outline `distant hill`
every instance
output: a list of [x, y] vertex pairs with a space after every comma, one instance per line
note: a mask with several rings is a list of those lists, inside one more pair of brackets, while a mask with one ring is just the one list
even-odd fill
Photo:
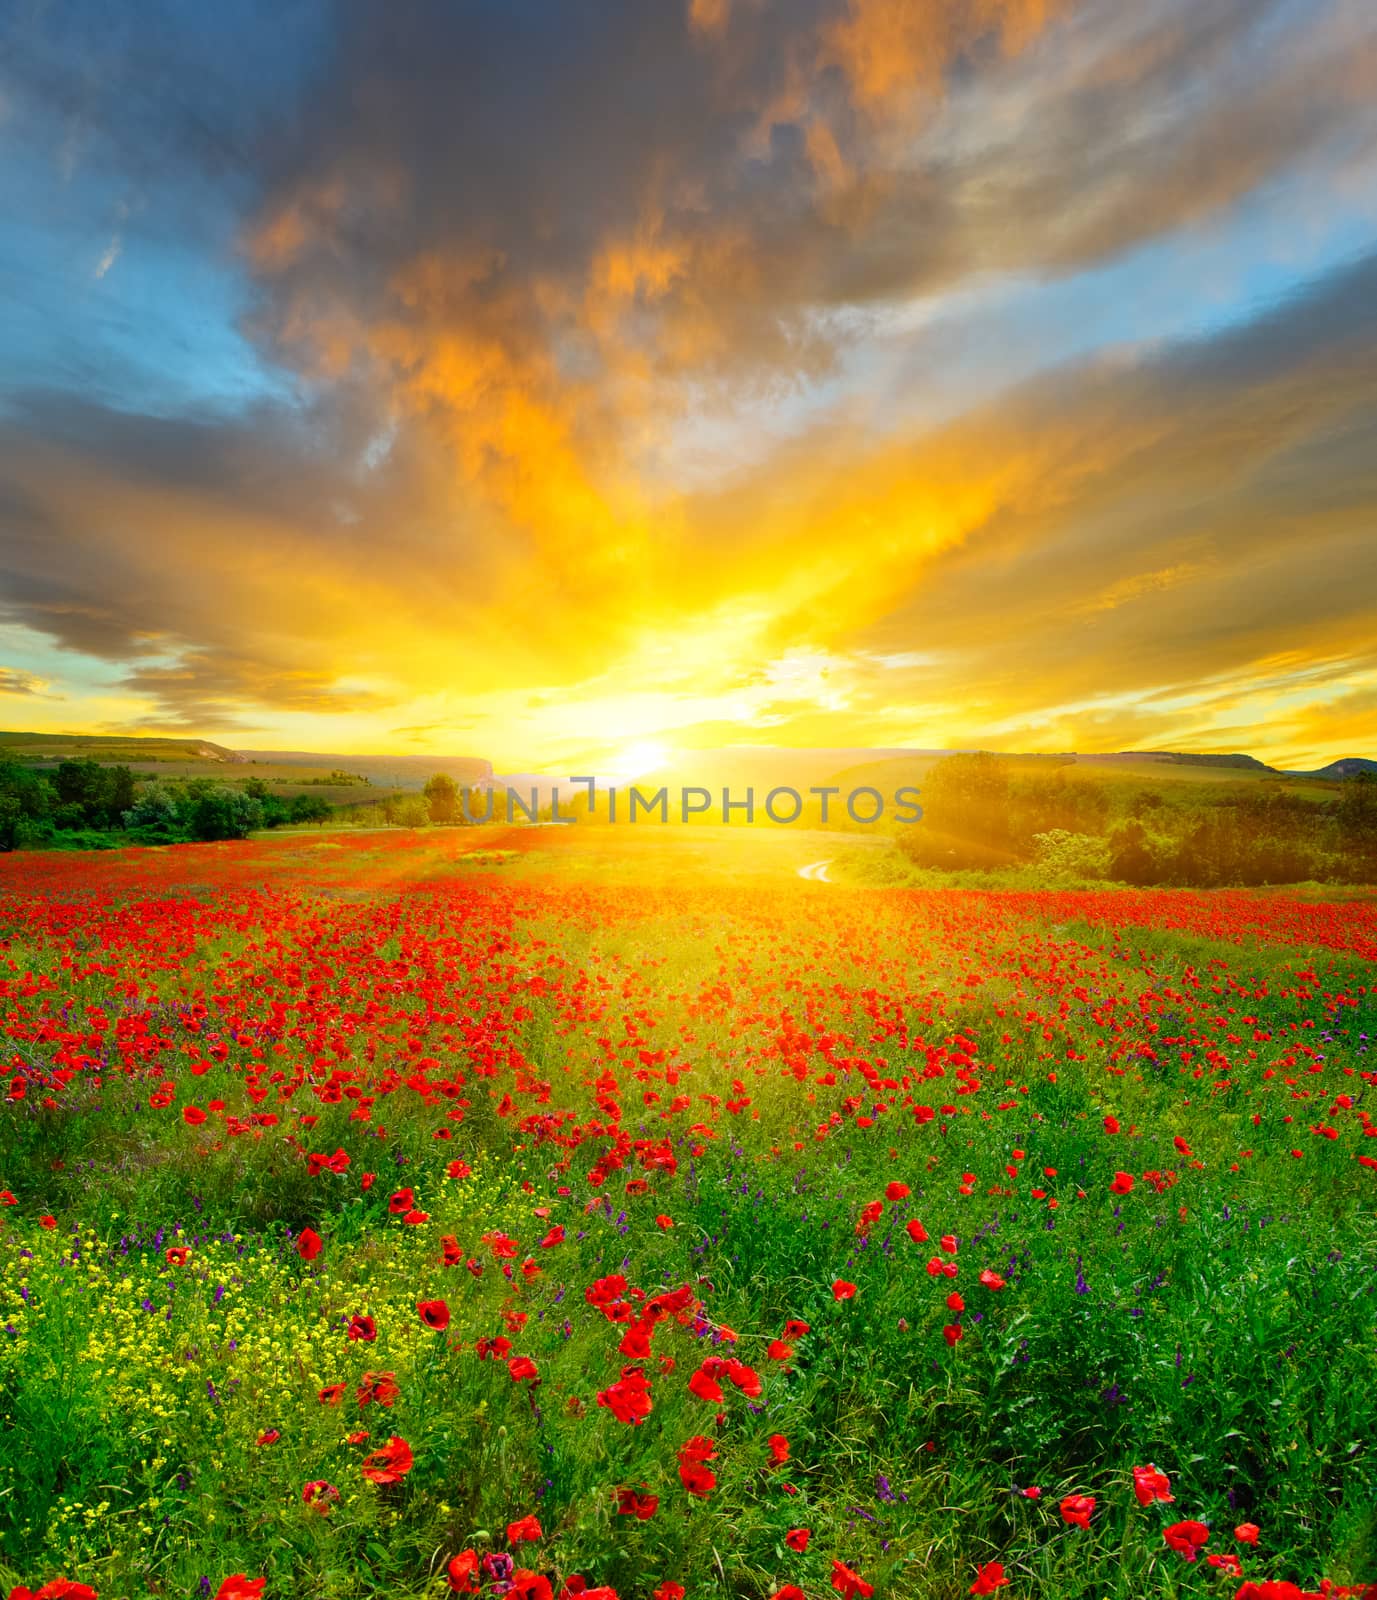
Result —
[[23, 731], [0, 731], [0, 752], [8, 752], [27, 762], [86, 758], [117, 763], [159, 761], [202, 761], [238, 763], [244, 758], [229, 748], [195, 737], [54, 734]]
[[1287, 776], [1311, 778], [1325, 780], [1341, 780], [1354, 777], [1364, 773], [1377, 776], [1377, 761], [1368, 758], [1356, 757], [1346, 757], [1333, 761], [1323, 768], [1309, 772], [1289, 772]]
[[475, 787], [492, 777], [492, 763], [484, 758], [441, 755], [419, 756], [245, 749], [238, 752], [236, 758], [261, 764], [297, 767], [309, 766], [338, 768], [367, 778], [370, 784], [418, 793], [429, 778], [439, 773], [446, 774], [463, 787]]
[[[511, 784], [524, 794], [536, 787], [544, 805], [560, 775], [495, 774], [490, 760], [472, 755], [380, 755], [343, 752], [234, 749], [197, 737], [64, 734], [0, 730], [0, 753], [39, 766], [81, 756], [182, 777], [220, 766], [283, 767], [281, 783], [319, 785], [338, 772], [356, 774], [378, 789], [418, 793], [433, 774], [446, 773], [464, 788]], [[667, 769], [641, 775], [635, 785], [647, 793], [660, 785], [767, 790], [780, 785], [802, 789], [843, 779], [849, 788], [867, 784], [888, 788], [921, 783], [937, 762], [964, 751], [908, 747], [812, 748], [740, 746], [711, 751], [678, 753]], [[1266, 779], [1333, 783], [1367, 772], [1377, 777], [1377, 758], [1343, 757], [1313, 771], [1279, 770], [1246, 753], [1218, 754], [1171, 751], [1124, 751], [1089, 754], [1000, 754], [1005, 761], [1023, 767], [1078, 767], [1124, 780], [1211, 782]], [[618, 780], [598, 779], [601, 787]]]
[[1129, 751], [1103, 754], [1078, 754], [1071, 758], [1078, 763], [1105, 766], [1151, 763], [1179, 766], [1189, 766], [1282, 776], [1282, 772], [1247, 754], [1205, 754], [1182, 752], [1145, 751]]

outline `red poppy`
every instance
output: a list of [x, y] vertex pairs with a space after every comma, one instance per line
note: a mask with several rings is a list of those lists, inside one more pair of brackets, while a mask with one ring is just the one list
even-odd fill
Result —
[[983, 1269], [978, 1280], [981, 1285], [992, 1291], [1001, 1290], [1007, 1286], [1006, 1280], [997, 1273], [989, 1269]]
[[1005, 1570], [1001, 1562], [996, 1561], [978, 1565], [975, 1583], [970, 1586], [969, 1593], [977, 1595], [988, 1594], [1003, 1586], [1007, 1586], [1010, 1580], [1005, 1576]]
[[347, 1338], [352, 1342], [372, 1342], [376, 1339], [377, 1331], [374, 1319], [370, 1315], [356, 1313], [351, 1318], [346, 1330]]
[[652, 1328], [643, 1323], [634, 1323], [629, 1326], [618, 1346], [619, 1353], [633, 1360], [646, 1359], [651, 1353], [651, 1342]]
[[372, 1372], [366, 1371], [363, 1375], [359, 1386], [356, 1391], [356, 1402], [361, 1408], [371, 1403], [376, 1403], [383, 1407], [391, 1407], [401, 1394], [393, 1372]]
[[451, 1318], [450, 1309], [444, 1299], [422, 1300], [417, 1302], [417, 1312], [422, 1323], [428, 1328], [434, 1331], [443, 1331], [448, 1328]]
[[188, 1105], [183, 1108], [183, 1119], [185, 1124], [189, 1126], [198, 1126], [204, 1124], [207, 1119], [204, 1111], [193, 1105]]
[[259, 1446], [265, 1446], [270, 1445], [276, 1442], [280, 1439], [281, 1435], [279, 1430], [274, 1428], [263, 1431], [257, 1438], [255, 1443]]
[[1150, 1463], [1145, 1467], [1134, 1467], [1132, 1471], [1134, 1491], [1140, 1505], [1146, 1506], [1157, 1501], [1172, 1503], [1175, 1498], [1170, 1492], [1170, 1483], [1167, 1475], [1156, 1468], [1154, 1464]]
[[720, 1403], [724, 1397], [723, 1391], [720, 1385], [700, 1368], [690, 1377], [688, 1385], [689, 1391], [699, 1399], [713, 1403]]
[[807, 1322], [792, 1319], [786, 1322], [783, 1334], [784, 1339], [795, 1339], [805, 1337], [810, 1331], [810, 1326]]
[[1229, 1575], [1235, 1577], [1242, 1577], [1242, 1565], [1237, 1555], [1232, 1552], [1224, 1552], [1207, 1555], [1206, 1561], [1211, 1566], [1224, 1571]]
[[330, 1502], [338, 1498], [340, 1490], [324, 1480], [312, 1480], [303, 1485], [302, 1500], [304, 1504], [310, 1505], [322, 1515], [328, 1515], [330, 1510]]
[[338, 1404], [342, 1398], [346, 1388], [345, 1384], [341, 1382], [325, 1386], [318, 1393], [318, 1398], [321, 1403], [331, 1405]]
[[958, 1314], [966, 1309], [964, 1298], [957, 1292], [954, 1291], [947, 1296], [945, 1304], [950, 1311]]
[[620, 1422], [638, 1427], [649, 1415], [653, 1408], [649, 1384], [643, 1371], [639, 1367], [629, 1366], [624, 1368], [621, 1378], [596, 1395], [597, 1404], [610, 1410]]
[[672, 1580], [665, 1580], [652, 1592], [652, 1600], [684, 1600], [686, 1592], [683, 1586]]
[[851, 1600], [851, 1596], [860, 1596], [862, 1600], [868, 1600], [874, 1592], [873, 1587], [857, 1573], [835, 1557], [832, 1562], [831, 1585], [844, 1600]]
[[40, 1226], [47, 1231], [52, 1231], [56, 1229], [57, 1223], [55, 1216], [48, 1214], [39, 1217]]
[[479, 1558], [475, 1550], [469, 1548], [452, 1557], [446, 1566], [446, 1575], [450, 1589], [457, 1593], [473, 1593], [479, 1589]]
[[759, 1398], [762, 1392], [762, 1384], [757, 1372], [747, 1364], [732, 1358], [724, 1364], [723, 1374], [729, 1382], [749, 1398]]
[[906, 1198], [912, 1193], [908, 1184], [898, 1180], [892, 1180], [886, 1187], [886, 1199], [892, 1202]]
[[189, 1258], [190, 1251], [188, 1247], [182, 1246], [174, 1246], [167, 1249], [165, 1253], [165, 1257], [168, 1264], [174, 1266], [184, 1266]]
[[596, 1280], [585, 1291], [585, 1301], [592, 1306], [603, 1306], [608, 1305], [622, 1298], [627, 1287], [627, 1280], [620, 1274], [612, 1274]]
[[266, 1582], [266, 1577], [250, 1579], [243, 1573], [229, 1576], [222, 1581], [215, 1595], [215, 1600], [261, 1600], [262, 1592]]
[[522, 1356], [511, 1359], [508, 1363], [509, 1375], [513, 1381], [518, 1382], [537, 1379], [538, 1375], [537, 1365], [530, 1357]]
[[313, 1261], [318, 1257], [323, 1247], [322, 1238], [310, 1227], [303, 1229], [297, 1240], [297, 1251], [302, 1260]]
[[1094, 1496], [1074, 1495], [1063, 1498], [1060, 1504], [1061, 1515], [1068, 1524], [1088, 1529], [1096, 1502]]
[[659, 1505], [659, 1497], [648, 1493], [643, 1495], [630, 1488], [622, 1488], [617, 1490], [617, 1515], [631, 1516], [641, 1521], [648, 1521], [655, 1515]]
[[779, 1433], [773, 1433], [767, 1440], [767, 1444], [773, 1465], [781, 1465], [788, 1461], [790, 1454], [790, 1447], [787, 1438]]
[[953, 1347], [964, 1338], [964, 1327], [959, 1323], [947, 1325], [943, 1329], [943, 1336], [949, 1347]]
[[507, 1542], [512, 1545], [540, 1539], [543, 1535], [543, 1531], [536, 1515], [528, 1514], [507, 1525]]
[[1260, 1535], [1260, 1529], [1257, 1525], [1250, 1522], [1246, 1522], [1237, 1526], [1234, 1531], [1234, 1536], [1238, 1541], [1251, 1545], [1256, 1545]]
[[361, 1471], [364, 1477], [378, 1485], [387, 1485], [398, 1481], [412, 1470], [414, 1462], [412, 1449], [405, 1440], [397, 1436], [392, 1436], [386, 1445], [370, 1453], [361, 1464]]
[[346, 1435], [346, 1443], [353, 1445], [357, 1445], [367, 1441], [371, 1436], [368, 1430], [355, 1430]]
[[766, 1354], [768, 1359], [779, 1362], [791, 1360], [795, 1352], [794, 1347], [783, 1340], [771, 1340], [767, 1348]]
[[1111, 1115], [1106, 1115], [1103, 1120], [1103, 1125], [1106, 1132], [1111, 1135], [1117, 1134], [1120, 1130], [1120, 1124], [1117, 1118]]
[[797, 1585], [790, 1584], [782, 1587], [773, 1595], [772, 1600], [807, 1600], [804, 1591]]
[[389, 1199], [388, 1206], [389, 1212], [395, 1215], [402, 1215], [414, 1209], [414, 1191], [408, 1187], [394, 1192]]
[[709, 1469], [694, 1461], [682, 1461], [679, 1470], [679, 1475], [684, 1488], [691, 1494], [697, 1497], [706, 1497], [716, 1486], [717, 1480], [715, 1474]]
[[791, 1549], [799, 1553], [806, 1552], [811, 1536], [811, 1528], [796, 1528], [787, 1532], [784, 1539], [785, 1544]]
[[1131, 1191], [1135, 1181], [1132, 1175], [1123, 1171], [1116, 1171], [1110, 1185], [1111, 1191], [1116, 1194], [1125, 1195]]
[[921, 1221], [912, 1218], [906, 1225], [906, 1231], [913, 1242], [918, 1243], [928, 1242], [930, 1236]]
[[956, 1254], [958, 1249], [958, 1241], [957, 1236], [950, 1234], [943, 1234], [939, 1241], [939, 1249], [946, 1254]]
[[549, 1249], [563, 1242], [565, 1238], [565, 1230], [562, 1224], [556, 1224], [539, 1240], [539, 1247], [543, 1249]]
[[58, 1578], [49, 1581], [34, 1593], [23, 1586], [15, 1586], [10, 1592], [10, 1600], [97, 1600], [97, 1591], [91, 1587], [73, 1580]]
[[508, 1600], [551, 1600], [552, 1592], [550, 1583], [544, 1576], [527, 1569], [517, 1569], [512, 1574], [510, 1582], [511, 1586], [507, 1591]]
[[1165, 1528], [1163, 1534], [1166, 1544], [1190, 1561], [1195, 1561], [1198, 1551], [1209, 1539], [1209, 1529], [1205, 1524], [1192, 1520], [1185, 1520], [1173, 1524]]
[[835, 1301], [839, 1302], [853, 1298], [857, 1291], [856, 1284], [838, 1278], [831, 1286]]

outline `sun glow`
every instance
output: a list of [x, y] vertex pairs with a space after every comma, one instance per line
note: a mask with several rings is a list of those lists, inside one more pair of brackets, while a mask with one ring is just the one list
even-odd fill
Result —
[[661, 740], [635, 740], [621, 747], [614, 757], [608, 769], [607, 777], [625, 781], [633, 781], [638, 778], [664, 769], [669, 766], [673, 755], [672, 748]]

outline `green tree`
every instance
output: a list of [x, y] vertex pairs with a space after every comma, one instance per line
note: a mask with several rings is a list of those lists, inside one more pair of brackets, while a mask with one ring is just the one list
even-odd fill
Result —
[[56, 801], [54, 790], [45, 779], [20, 763], [6, 757], [0, 757], [0, 851], [10, 851], [50, 829], [50, 820]]
[[453, 823], [458, 818], [458, 791], [454, 780], [446, 774], [438, 773], [431, 777], [424, 786], [423, 794], [428, 805], [430, 821], [434, 823]]
[[21, 802], [15, 794], [8, 792], [0, 792], [0, 852], [11, 852], [16, 848], [21, 836], [24, 818]]
[[140, 793], [133, 806], [123, 813], [122, 820], [124, 827], [130, 829], [149, 829], [164, 833], [175, 833], [181, 826], [181, 815], [176, 794], [159, 784], [150, 784]]
[[329, 802], [318, 796], [296, 795], [288, 804], [288, 817], [292, 824], [321, 824], [331, 817], [333, 809]]
[[124, 812], [133, 806], [135, 799], [135, 782], [133, 773], [126, 766], [112, 766], [87, 758], [62, 761], [57, 767], [54, 780], [58, 801], [62, 806], [79, 808], [67, 815], [81, 817], [75, 825], [97, 828], [119, 828]]
[[1134, 885], [1147, 885], [1159, 881], [1158, 860], [1146, 830], [1141, 822], [1135, 818], [1130, 818], [1110, 833], [1108, 842], [1110, 872], [1113, 878]]
[[1340, 848], [1346, 860], [1349, 876], [1361, 881], [1372, 881], [1377, 875], [1377, 780], [1371, 773], [1364, 772], [1344, 780], [1337, 807], [1337, 817]]
[[1011, 785], [1008, 763], [990, 752], [956, 753], [937, 762], [928, 775], [923, 788], [924, 821], [910, 831], [911, 835], [927, 834], [927, 840], [954, 865], [997, 865], [1013, 859], [1010, 801]]
[[258, 802], [240, 790], [219, 784], [209, 783], [197, 786], [190, 794], [185, 814], [186, 826], [195, 839], [208, 841], [244, 838], [254, 829], [262, 825], [262, 809]]

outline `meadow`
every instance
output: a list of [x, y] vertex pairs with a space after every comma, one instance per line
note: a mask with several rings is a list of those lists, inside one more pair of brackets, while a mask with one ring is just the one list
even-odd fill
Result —
[[454, 830], [304, 837], [0, 860], [0, 989], [6, 1069], [0, 1135], [0, 1588], [24, 1600], [508, 1595], [514, 1600], [823, 1600], [823, 1596], [1289, 1600], [1301, 1595], [1377, 1594], [1377, 1055], [1377, 901], [1238, 891], [867, 888], [798, 880], [817, 843], [778, 834], [629, 841], [610, 830]]

